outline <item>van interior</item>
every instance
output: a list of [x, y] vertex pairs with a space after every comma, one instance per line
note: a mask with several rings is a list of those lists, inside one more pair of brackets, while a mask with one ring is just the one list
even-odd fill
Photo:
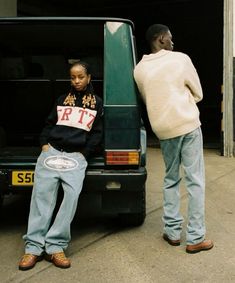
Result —
[[103, 24], [92, 23], [84, 25], [74, 23], [68, 27], [63, 24], [56, 23], [49, 25], [20, 23], [16, 22], [9, 25], [0, 24], [0, 91], [1, 95], [0, 112], [0, 126], [2, 134], [1, 140], [6, 142], [8, 146], [39, 146], [39, 135], [56, 98], [60, 95], [68, 92], [70, 88], [69, 69], [69, 65], [75, 61], [79, 60], [83, 60], [90, 63], [94, 90], [99, 96], [103, 97], [103, 70], [104, 28]]

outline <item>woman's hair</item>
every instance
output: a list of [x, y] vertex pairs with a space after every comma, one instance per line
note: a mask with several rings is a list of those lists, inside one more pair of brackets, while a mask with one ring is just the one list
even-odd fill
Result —
[[[82, 66], [84, 68], [87, 75], [91, 75], [90, 67], [88, 63], [84, 61], [79, 60], [72, 64], [71, 65], [69, 69], [70, 71], [73, 67], [78, 66]], [[94, 90], [91, 80], [90, 80], [89, 84], [87, 86], [85, 93], [87, 94], [91, 93], [90, 94], [94, 95]], [[71, 91], [73, 94], [74, 90], [73, 87], [71, 87]]]
[[169, 27], [165, 25], [161, 24], [154, 24], [150, 26], [147, 30], [145, 36], [147, 41], [151, 46], [152, 41], [158, 37], [160, 35], [162, 35], [168, 32], [169, 31]]
[[77, 61], [72, 64], [71, 65], [69, 70], [70, 70], [75, 66], [82, 66], [85, 70], [87, 74], [87, 75], [91, 75], [90, 68], [89, 64], [87, 62], [79, 60], [80, 61]]

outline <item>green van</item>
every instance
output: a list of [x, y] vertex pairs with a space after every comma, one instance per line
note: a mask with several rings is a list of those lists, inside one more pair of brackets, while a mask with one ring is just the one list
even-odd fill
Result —
[[104, 140], [99, 152], [89, 161], [82, 192], [80, 196], [78, 209], [81, 215], [86, 212], [99, 211], [104, 215], [116, 215], [121, 223], [128, 225], [141, 225], [144, 221], [146, 213], [145, 187], [147, 175], [146, 166], [146, 132], [141, 118], [140, 99], [133, 78], [133, 69], [136, 63], [136, 55], [133, 23], [126, 19], [115, 18], [43, 17], [17, 17], [15, 18], [0, 18], [0, 92], [1, 96], [0, 111], [0, 198], [2, 206], [5, 195], [24, 193], [32, 190], [35, 163], [40, 151], [39, 142], [39, 135], [44, 125], [45, 119], [49, 113], [56, 98], [68, 91], [70, 84], [70, 80], [68, 76], [68, 68], [69, 64], [80, 59], [90, 63], [92, 70], [92, 80], [95, 91], [104, 100]]

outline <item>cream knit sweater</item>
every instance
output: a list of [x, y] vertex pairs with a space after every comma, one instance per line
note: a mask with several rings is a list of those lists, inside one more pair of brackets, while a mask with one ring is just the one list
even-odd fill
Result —
[[192, 63], [191, 59], [185, 54], [180, 52], [168, 51], [163, 49], [158, 52], [144, 56], [134, 69], [134, 77], [141, 95], [146, 105], [148, 116], [153, 132], [157, 135], [159, 139], [168, 139], [186, 134], [194, 130], [200, 126], [199, 113], [196, 103], [202, 99], [203, 95], [199, 78], [196, 70]]

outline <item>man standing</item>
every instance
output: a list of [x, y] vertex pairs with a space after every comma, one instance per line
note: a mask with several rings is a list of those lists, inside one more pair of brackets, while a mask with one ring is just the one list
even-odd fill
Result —
[[144, 56], [134, 69], [134, 77], [141, 95], [146, 105], [149, 120], [153, 131], [159, 139], [166, 170], [165, 173], [163, 193], [164, 193], [163, 214], [163, 220], [164, 226], [163, 239], [167, 241], [170, 245], [176, 246], [180, 245], [182, 228], [183, 218], [180, 212], [180, 167], [183, 167], [188, 195], [188, 219], [186, 235], [186, 252], [191, 253], [195, 253], [205, 250], [210, 250], [213, 246], [213, 241], [205, 239], [205, 188], [205, 180], [202, 135], [200, 125], [199, 112], [196, 103], [202, 100], [203, 94], [199, 78], [196, 70], [190, 58], [184, 53], [172, 51], [173, 49], [172, 34], [167, 26], [160, 24], [154, 24], [149, 27], [146, 33], [146, 37], [152, 53]]

